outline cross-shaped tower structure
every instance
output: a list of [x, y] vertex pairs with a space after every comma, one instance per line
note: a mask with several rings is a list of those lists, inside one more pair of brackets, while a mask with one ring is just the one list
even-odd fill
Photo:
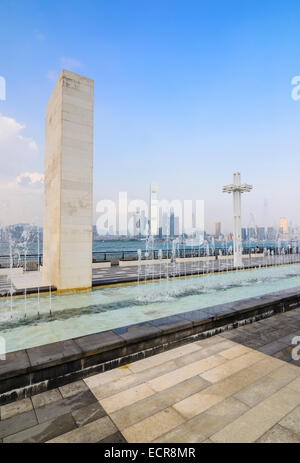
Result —
[[253, 189], [252, 185], [245, 184], [241, 184], [241, 176], [238, 172], [233, 174], [233, 184], [228, 185], [223, 187], [222, 192], [233, 194], [233, 203], [234, 225], [234, 267], [242, 267], [242, 255], [241, 216], [241, 193], [249, 192]]

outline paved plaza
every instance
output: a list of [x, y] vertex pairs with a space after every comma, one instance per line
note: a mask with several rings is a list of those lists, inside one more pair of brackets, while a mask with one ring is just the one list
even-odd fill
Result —
[[282, 314], [159, 354], [107, 372], [89, 377], [83, 380], [0, 407], [0, 438], [3, 443], [16, 442], [104, 442], [108, 443], [129, 442], [193, 443], [230, 442], [300, 442], [300, 362], [291, 357], [292, 339], [300, 333], [300, 308]]
[[[126, 263], [120, 263], [124, 265], [110, 266], [109, 262], [100, 264], [100, 269], [95, 263], [92, 272], [92, 282], [93, 286], [109, 284], [157, 279], [161, 278], [194, 275], [203, 275], [214, 272], [223, 272], [235, 270], [232, 258], [215, 259], [207, 260], [198, 260], [196, 257], [195, 260], [177, 261], [176, 264], [163, 260], [160, 265], [157, 260], [153, 263], [144, 264], [139, 267], [136, 262]], [[36, 293], [38, 287], [47, 290], [47, 286], [43, 283], [41, 271], [31, 271], [23, 272], [22, 268], [13, 269], [11, 273], [10, 268], [2, 268], [0, 271], [0, 295], [6, 296], [10, 291], [17, 292], [31, 289]], [[268, 266], [274, 266], [288, 264], [299, 263], [300, 258], [299, 254], [290, 254], [292, 255], [264, 257], [261, 255], [243, 258], [243, 264], [245, 268], [258, 268]]]

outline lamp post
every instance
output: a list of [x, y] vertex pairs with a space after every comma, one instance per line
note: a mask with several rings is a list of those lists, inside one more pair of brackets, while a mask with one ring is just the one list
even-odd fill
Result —
[[241, 177], [240, 173], [233, 173], [233, 184], [228, 185], [223, 187], [222, 191], [225, 193], [233, 194], [233, 204], [234, 226], [234, 267], [242, 267], [242, 248], [241, 225], [241, 193], [249, 192], [253, 189], [252, 185], [245, 184], [241, 184]]

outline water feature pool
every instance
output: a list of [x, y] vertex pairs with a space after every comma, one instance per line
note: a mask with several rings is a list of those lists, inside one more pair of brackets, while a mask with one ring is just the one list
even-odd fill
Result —
[[142, 322], [220, 304], [257, 296], [300, 286], [300, 265], [295, 264], [274, 267], [209, 274], [193, 277], [161, 279], [142, 284], [128, 284], [120, 286], [104, 287], [87, 292], [61, 295], [53, 294], [44, 294], [22, 297], [4, 298], [0, 299], [0, 334], [5, 340], [7, 352], [28, 348]]

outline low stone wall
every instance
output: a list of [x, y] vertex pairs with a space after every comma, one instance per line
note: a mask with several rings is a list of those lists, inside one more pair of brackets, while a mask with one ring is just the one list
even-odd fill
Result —
[[[210, 256], [206, 257], [176, 257], [176, 263], [193, 262], [199, 262], [214, 261], [216, 260], [216, 256]], [[120, 267], [124, 267], [137, 266], [138, 262], [137, 260], [125, 261], [120, 261], [119, 263]], [[141, 260], [141, 265], [159, 265], [160, 263], [159, 259], [149, 260]], [[224, 260], [233, 260], [233, 256], [218, 256], [217, 255], [217, 259]], [[251, 254], [251, 258], [262, 258], [265, 256], [261, 253], [259, 254]], [[167, 263], [171, 264], [171, 259], [164, 258], [161, 263], [165, 264]], [[250, 255], [242, 255], [243, 259], [248, 259]]]
[[109, 268], [111, 267], [111, 263], [109, 262], [95, 262], [97, 263], [92, 263], [92, 269], [105, 268]]
[[0, 275], [10, 276], [9, 275], [11, 274], [13, 276], [18, 276], [23, 274], [23, 268], [14, 268], [10, 270], [9, 268], [1, 268], [0, 271]]

